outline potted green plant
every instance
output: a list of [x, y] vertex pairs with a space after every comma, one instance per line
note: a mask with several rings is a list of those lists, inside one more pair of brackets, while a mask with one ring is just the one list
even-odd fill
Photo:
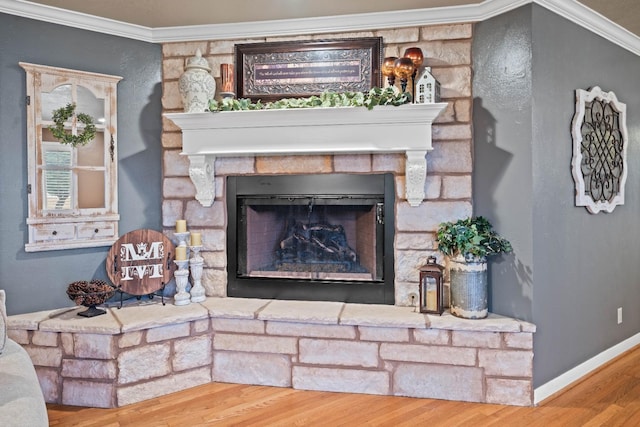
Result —
[[438, 246], [438, 250], [448, 257], [449, 261], [451, 296], [450, 303], [451, 313], [456, 316], [469, 319], [476, 319], [485, 318], [488, 314], [487, 263], [487, 257], [512, 251], [512, 247], [509, 241], [497, 234], [490, 223], [485, 217], [477, 216], [439, 224], [436, 239]]

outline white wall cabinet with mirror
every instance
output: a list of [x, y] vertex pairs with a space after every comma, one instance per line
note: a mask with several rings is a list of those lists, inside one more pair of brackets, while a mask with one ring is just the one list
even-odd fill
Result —
[[[117, 84], [122, 77], [59, 68], [20, 62], [20, 66], [26, 71], [27, 94], [28, 192], [29, 205], [27, 222], [29, 237], [24, 249], [28, 252], [113, 245], [118, 237], [117, 158]], [[66, 142], [50, 129], [60, 123], [62, 132], [70, 137]], [[54, 116], [54, 112], [59, 112], [71, 105], [73, 113]], [[85, 144], [76, 143], [78, 138], [92, 136]], [[86, 132], [87, 124], [95, 126], [95, 132]]]

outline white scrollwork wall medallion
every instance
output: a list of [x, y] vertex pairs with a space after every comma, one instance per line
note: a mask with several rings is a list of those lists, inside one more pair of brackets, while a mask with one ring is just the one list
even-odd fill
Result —
[[614, 92], [604, 92], [597, 86], [588, 91], [580, 89], [576, 90], [576, 106], [572, 124], [573, 151], [572, 166], [572, 173], [576, 188], [575, 206], [585, 206], [589, 212], [594, 214], [603, 211], [611, 213], [617, 205], [624, 205], [624, 193], [627, 174], [627, 149], [628, 139], [626, 121], [626, 104], [619, 102]]

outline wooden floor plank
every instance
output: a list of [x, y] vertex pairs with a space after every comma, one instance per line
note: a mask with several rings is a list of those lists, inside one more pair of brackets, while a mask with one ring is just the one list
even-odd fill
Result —
[[431, 427], [447, 426], [502, 427], [553, 427], [640, 426], [640, 346], [622, 355], [572, 387], [546, 400], [536, 407], [519, 407], [399, 397], [295, 390], [286, 388], [219, 383], [213, 383], [117, 409], [82, 408], [51, 404], [47, 405], [51, 426], [108, 427], [165, 426], [169, 427], [224, 426], [332, 426], [358, 426], [393, 427], [427, 425]]

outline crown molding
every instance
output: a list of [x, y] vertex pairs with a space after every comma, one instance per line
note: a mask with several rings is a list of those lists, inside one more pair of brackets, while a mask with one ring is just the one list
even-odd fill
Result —
[[533, 2], [551, 11], [588, 30], [637, 55], [640, 55], [640, 38], [624, 28], [616, 24], [604, 16], [580, 3], [576, 0], [533, 0]]
[[347, 32], [353, 32], [430, 25], [480, 21], [516, 8], [531, 2], [531, 0], [487, 0], [478, 4], [383, 12], [307, 18], [195, 26], [187, 27], [169, 27], [152, 29], [154, 40], [158, 42], [177, 42], [203, 40], [210, 40], [275, 37]]
[[153, 43], [180, 42], [202, 40], [210, 40], [258, 38], [364, 31], [375, 29], [386, 29], [428, 25], [483, 21], [530, 3], [537, 4], [595, 33], [635, 54], [640, 56], [640, 38], [596, 12], [575, 0], [486, 0], [478, 4], [410, 10], [323, 17], [207, 25], [153, 28], [136, 25], [29, 2], [25, 0], [0, 0], [0, 12], [72, 27]]
[[95, 16], [77, 12], [39, 4], [32, 3], [24, 0], [0, 0], [0, 13], [4, 13], [60, 25], [102, 33], [132, 39], [148, 42], [155, 42], [152, 38], [152, 32], [150, 28]]

